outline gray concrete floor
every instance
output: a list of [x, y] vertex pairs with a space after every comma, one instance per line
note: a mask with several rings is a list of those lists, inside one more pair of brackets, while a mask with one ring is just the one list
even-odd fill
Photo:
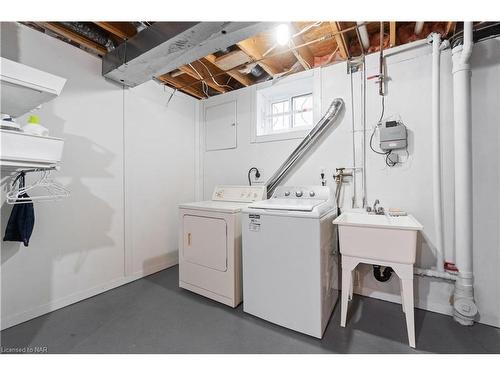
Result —
[[178, 288], [178, 268], [174, 267], [0, 332], [2, 348], [47, 347], [48, 353], [423, 353], [500, 353], [500, 329], [478, 324], [471, 327], [458, 326], [450, 317], [417, 309], [415, 313], [417, 345], [417, 351], [408, 347], [404, 317], [400, 305], [355, 295], [350, 307], [350, 313], [347, 328], [339, 328], [340, 310], [338, 303], [323, 339], [319, 340], [272, 324], [243, 312], [242, 305], [234, 309]]

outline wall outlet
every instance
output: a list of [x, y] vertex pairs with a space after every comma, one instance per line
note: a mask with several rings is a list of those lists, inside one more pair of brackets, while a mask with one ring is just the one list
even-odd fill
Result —
[[255, 171], [252, 171], [250, 177], [252, 184], [257, 184], [266, 182], [265, 181], [265, 176], [264, 169], [257, 167], [260, 173], [260, 177], [257, 178], [255, 174]]

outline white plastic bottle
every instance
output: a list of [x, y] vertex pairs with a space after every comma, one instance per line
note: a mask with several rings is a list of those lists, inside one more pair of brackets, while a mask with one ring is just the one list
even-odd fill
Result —
[[29, 117], [27, 125], [23, 126], [22, 130], [26, 133], [27, 133], [39, 136], [48, 136], [49, 132], [50, 131], [39, 123], [39, 117], [35, 115], [34, 115], [29, 116]]

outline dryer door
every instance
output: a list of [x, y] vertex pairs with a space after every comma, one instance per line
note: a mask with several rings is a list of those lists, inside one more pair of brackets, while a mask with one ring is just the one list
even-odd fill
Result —
[[184, 238], [183, 255], [185, 261], [217, 270], [223, 272], [227, 270], [227, 225], [224, 219], [218, 218], [189, 215], [183, 215]]

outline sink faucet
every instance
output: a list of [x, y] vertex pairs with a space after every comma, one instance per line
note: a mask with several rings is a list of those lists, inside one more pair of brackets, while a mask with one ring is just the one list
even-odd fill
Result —
[[368, 213], [378, 215], [384, 215], [385, 213], [384, 208], [382, 207], [378, 207], [378, 206], [380, 203], [379, 199], [376, 199], [374, 202], [373, 207], [374, 208], [372, 208], [368, 206], [367, 207], [366, 209]]

